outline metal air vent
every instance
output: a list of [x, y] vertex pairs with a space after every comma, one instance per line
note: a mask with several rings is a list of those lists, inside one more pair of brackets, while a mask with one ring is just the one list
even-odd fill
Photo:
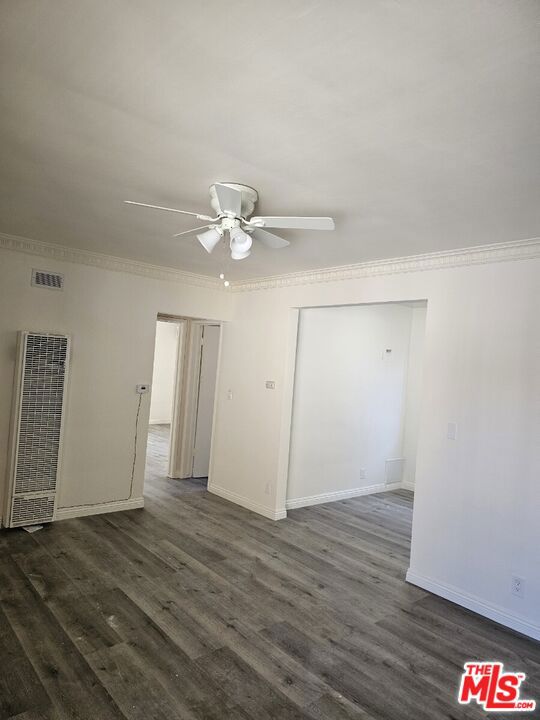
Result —
[[55, 496], [42, 496], [14, 497], [10, 527], [25, 526], [35, 524], [40, 524], [44, 522], [49, 522], [53, 520], [55, 503]]
[[37, 287], [42, 287], [55, 290], [62, 290], [64, 283], [64, 275], [59, 273], [54, 273], [33, 269], [32, 272], [32, 278], [31, 285]]

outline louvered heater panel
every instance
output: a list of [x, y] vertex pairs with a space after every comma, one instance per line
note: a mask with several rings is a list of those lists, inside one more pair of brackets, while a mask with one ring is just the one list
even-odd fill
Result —
[[13, 502], [11, 527], [31, 525], [37, 523], [48, 522], [53, 520], [55, 504], [55, 496], [35, 496], [15, 496]]
[[15, 459], [13, 467], [12, 495], [10, 518], [10, 527], [52, 521], [54, 513], [59, 461], [69, 345], [69, 339], [65, 336], [31, 333], [22, 333], [20, 386], [15, 445]]

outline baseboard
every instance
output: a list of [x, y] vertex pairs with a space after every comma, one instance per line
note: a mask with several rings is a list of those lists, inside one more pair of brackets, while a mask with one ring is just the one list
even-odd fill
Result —
[[402, 489], [405, 489], [414, 492], [415, 490], [415, 483], [406, 481], [403, 481], [401, 484]]
[[92, 515], [135, 509], [144, 507], [144, 498], [140, 497], [127, 500], [115, 501], [90, 505], [85, 505], [62, 508], [57, 508], [55, 516], [55, 520], [59, 520], [68, 519]]
[[354, 489], [345, 490], [298, 498], [290, 499], [286, 501], [286, 509], [292, 509], [337, 501], [359, 496], [393, 490], [400, 489], [402, 486], [400, 482], [394, 483], [381, 483]]
[[169, 425], [171, 424], [171, 420], [170, 419], [168, 420], [149, 420], [149, 425]]
[[285, 509], [274, 510], [274, 509], [263, 506], [245, 497], [221, 487], [209, 483], [208, 488], [207, 488], [209, 492], [217, 495], [223, 498], [270, 519], [275, 520], [284, 519], [287, 514]]
[[433, 593], [500, 624], [504, 626], [536, 640], [540, 640], [540, 626], [531, 624], [529, 621], [509, 613], [500, 607], [486, 603], [481, 599], [463, 592], [457, 588], [430, 579], [414, 572], [409, 569], [406, 575], [407, 582]]

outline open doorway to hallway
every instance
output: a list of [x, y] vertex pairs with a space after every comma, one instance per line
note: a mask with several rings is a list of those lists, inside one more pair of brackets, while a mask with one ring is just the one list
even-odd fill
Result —
[[146, 479], [167, 478], [181, 480], [196, 479], [199, 485], [206, 487], [209, 471], [218, 357], [220, 336], [220, 325], [208, 321], [165, 316], [161, 315], [157, 318], [147, 451]]

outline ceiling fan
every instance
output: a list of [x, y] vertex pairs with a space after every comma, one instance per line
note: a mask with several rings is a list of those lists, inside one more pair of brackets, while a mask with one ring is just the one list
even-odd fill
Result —
[[217, 215], [213, 218], [209, 216], [182, 210], [126, 200], [127, 204], [188, 215], [207, 222], [205, 225], [175, 234], [176, 237], [197, 232], [197, 239], [208, 253], [211, 253], [228, 231], [231, 256], [232, 260], [241, 260], [250, 256], [253, 238], [272, 250], [289, 246], [290, 242], [267, 231], [266, 228], [300, 229], [313, 230], [333, 230], [335, 226], [331, 217], [248, 217], [253, 213], [258, 197], [257, 191], [248, 186], [235, 183], [215, 183], [209, 189], [211, 206]]

